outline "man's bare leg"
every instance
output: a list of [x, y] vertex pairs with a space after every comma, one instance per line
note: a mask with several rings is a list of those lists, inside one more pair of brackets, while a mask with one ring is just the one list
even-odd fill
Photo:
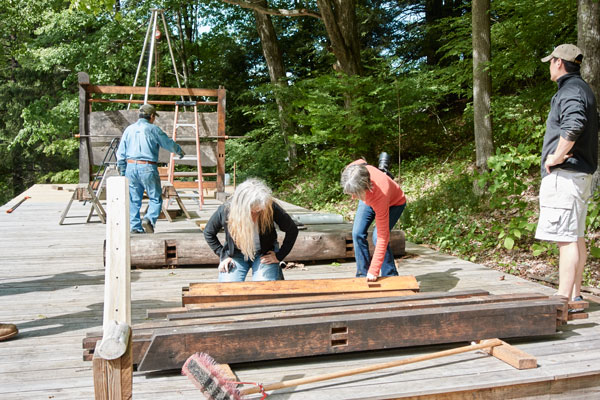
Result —
[[587, 258], [587, 250], [586, 245], [585, 238], [579, 237], [577, 242], [578, 246], [579, 260], [576, 271], [574, 285], [572, 294], [572, 298], [580, 296], [580, 290], [582, 285], [582, 281], [585, 265]]
[[557, 294], [571, 299], [572, 292], [577, 281], [576, 276], [580, 262], [579, 241], [574, 242], [558, 242], [559, 252], [559, 288]]

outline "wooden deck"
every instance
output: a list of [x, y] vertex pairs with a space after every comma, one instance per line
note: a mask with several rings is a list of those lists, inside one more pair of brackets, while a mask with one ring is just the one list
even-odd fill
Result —
[[[104, 274], [102, 248], [106, 226], [100, 223], [84, 223], [90, 206], [74, 202], [65, 225], [61, 226], [57, 222], [72, 193], [47, 185], [37, 185], [0, 208], [1, 241], [0, 286], [0, 322], [17, 324], [20, 330], [18, 338], [0, 343], [0, 399], [90, 399], [94, 396], [91, 362], [82, 361], [82, 339], [87, 332], [101, 330], [104, 292]], [[570, 322], [556, 334], [542, 339], [509, 341], [538, 359], [538, 369], [517, 370], [483, 353], [469, 353], [371, 373], [282, 390], [268, 396], [275, 400], [318, 399], [504, 399], [508, 398], [563, 399], [600, 399], [600, 309], [598, 304], [590, 303], [588, 319]], [[554, 293], [552, 289], [425, 248], [407, 243], [408, 257], [399, 260], [399, 273], [417, 276], [422, 292], [482, 289], [497, 294], [527, 292]], [[455, 347], [444, 345], [231, 365], [240, 380], [268, 383], [354, 368]], [[132, 323], [145, 321], [148, 308], [176, 307], [181, 305], [181, 288], [191, 282], [216, 281], [216, 267], [132, 270]], [[134, 373], [133, 399], [193, 399], [203, 397], [187, 378], [174, 371], [170, 373]], [[355, 267], [353, 262], [338, 264], [311, 265], [286, 271], [286, 279], [353, 277]], [[156, 232], [198, 229], [194, 221], [181, 220], [173, 223], [159, 221]], [[218, 203], [208, 198], [204, 211], [195, 214], [205, 219]], [[25, 195], [32, 196], [9, 215], [4, 211]]]

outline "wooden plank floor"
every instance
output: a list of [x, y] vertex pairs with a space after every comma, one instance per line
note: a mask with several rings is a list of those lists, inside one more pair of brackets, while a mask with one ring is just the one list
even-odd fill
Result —
[[[51, 185], [37, 185], [0, 208], [0, 322], [17, 324], [21, 332], [16, 339], [0, 342], [0, 399], [93, 399], [92, 364], [82, 361], [81, 341], [87, 332], [101, 330], [104, 274], [102, 248], [106, 226], [99, 223], [84, 223], [89, 207], [74, 203], [64, 226], [58, 225], [60, 215], [71, 195], [67, 190], [57, 190]], [[392, 399], [399, 398], [444, 399], [516, 398], [555, 399], [600, 399], [600, 307], [590, 302], [589, 319], [570, 322], [556, 334], [542, 339], [509, 342], [538, 358], [537, 369], [519, 371], [483, 353], [471, 353], [370, 373], [281, 390], [270, 395], [268, 399], [281, 400], [312, 399]], [[407, 243], [408, 258], [399, 260], [399, 272], [416, 276], [422, 291], [451, 291], [481, 289], [497, 294], [538, 291], [547, 294], [553, 293], [552, 289], [418, 246]], [[233, 369], [243, 381], [271, 382], [314, 375], [399, 359], [454, 347], [444, 345], [233, 365]], [[216, 281], [216, 267], [132, 271], [132, 318], [134, 323], [145, 321], [148, 309], [181, 306], [181, 288], [191, 282]], [[202, 398], [200, 393], [187, 378], [175, 371], [170, 373], [134, 374], [133, 399], [188, 399]], [[304, 279], [353, 277], [355, 264], [349, 261], [340, 265], [310, 265], [286, 272], [286, 279]], [[157, 232], [197, 229], [194, 221], [179, 220], [173, 223], [158, 221]], [[195, 218], [206, 218], [219, 204], [209, 198], [202, 212], [190, 203], [189, 208]], [[32, 196], [11, 214], [4, 212], [24, 195]]]

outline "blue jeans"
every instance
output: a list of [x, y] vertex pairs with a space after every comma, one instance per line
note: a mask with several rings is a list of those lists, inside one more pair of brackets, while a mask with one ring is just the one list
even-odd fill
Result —
[[283, 276], [279, 263], [267, 264], [262, 264], [260, 261], [260, 254], [256, 252], [254, 260], [246, 260], [243, 255], [232, 256], [235, 266], [229, 268], [229, 272], [219, 272], [218, 281], [221, 282], [244, 282], [251, 267], [252, 270], [252, 281], [269, 281], [282, 280]]
[[130, 213], [130, 230], [133, 232], [144, 232], [141, 224], [140, 213], [144, 191], [147, 193], [149, 200], [149, 206], [144, 218], [148, 219], [154, 227], [160, 214], [162, 205], [162, 194], [160, 177], [157, 168], [156, 164], [139, 164], [127, 163], [126, 176], [129, 181]]
[[[368, 230], [375, 218], [375, 213], [372, 207], [359, 200], [359, 201], [353, 224], [352, 234], [355, 257], [357, 265], [356, 277], [363, 277], [367, 275], [371, 260], [368, 241]], [[398, 274], [395, 264], [393, 255], [389, 242], [379, 276], [397, 276]], [[400, 206], [392, 206], [389, 210], [389, 228], [390, 232], [404, 211], [405, 204]], [[377, 227], [374, 228], [373, 235], [373, 244], [376, 245], [377, 239]]]

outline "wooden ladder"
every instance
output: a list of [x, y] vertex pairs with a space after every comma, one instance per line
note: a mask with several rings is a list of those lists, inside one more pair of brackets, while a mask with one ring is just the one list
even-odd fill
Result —
[[[170, 154], [169, 168], [168, 173], [168, 181], [175, 186], [175, 178], [182, 177], [197, 177], [198, 190], [199, 196], [199, 207], [201, 210], [204, 203], [203, 184], [200, 146], [199, 127], [197, 105], [197, 101], [176, 101], [175, 106], [173, 129], [172, 139], [176, 142], [177, 140], [177, 130], [181, 127], [190, 127], [194, 128], [194, 133], [196, 148], [196, 156], [185, 156], [181, 159], [175, 157], [173, 153]], [[189, 107], [193, 107], [194, 115], [194, 123], [179, 123], [179, 106]], [[196, 161], [197, 170], [194, 172], [175, 172], [175, 164], [179, 161]]]

